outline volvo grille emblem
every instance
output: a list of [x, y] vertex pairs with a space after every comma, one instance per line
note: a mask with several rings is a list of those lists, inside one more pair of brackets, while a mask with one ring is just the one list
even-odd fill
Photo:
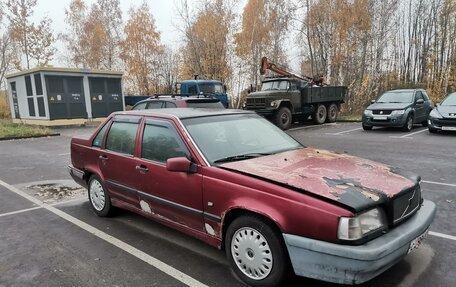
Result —
[[380, 114], [383, 114], [383, 111], [380, 111]]
[[401, 218], [405, 216], [408, 210], [412, 203], [413, 198], [414, 199], [416, 191], [416, 189], [415, 189], [412, 194], [411, 196], [408, 200], [408, 204], [403, 213], [401, 216]]

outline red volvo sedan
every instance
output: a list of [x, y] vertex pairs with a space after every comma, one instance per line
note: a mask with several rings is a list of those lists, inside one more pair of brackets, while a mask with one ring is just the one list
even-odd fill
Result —
[[391, 267], [418, 246], [427, 233], [436, 211], [435, 203], [422, 199], [419, 176], [365, 159], [303, 146], [266, 120], [252, 112], [229, 110], [168, 109], [123, 112], [113, 113], [89, 139], [73, 138], [71, 142], [71, 164], [68, 169], [75, 181], [88, 188], [89, 201], [95, 213], [100, 216], [108, 216], [114, 207], [130, 210], [181, 231], [225, 251], [232, 268], [241, 279], [251, 286], [280, 286], [291, 271], [298, 275], [341, 284], [358, 284], [369, 280]]

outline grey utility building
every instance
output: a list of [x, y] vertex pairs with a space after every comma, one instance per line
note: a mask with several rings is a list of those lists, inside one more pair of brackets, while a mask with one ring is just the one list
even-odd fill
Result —
[[6, 76], [8, 85], [8, 95], [13, 122], [24, 122], [30, 124], [49, 125], [64, 125], [79, 124], [107, 117], [111, 112], [124, 110], [124, 99], [122, 93], [122, 72], [97, 70], [43, 67], [23, 71]]

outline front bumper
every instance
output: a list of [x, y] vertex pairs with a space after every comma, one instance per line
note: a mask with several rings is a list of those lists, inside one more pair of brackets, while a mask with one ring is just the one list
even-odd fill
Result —
[[441, 119], [429, 117], [428, 120], [428, 127], [435, 130], [439, 130], [456, 131], [456, 119], [451, 119], [443, 118]]
[[265, 117], [269, 117], [274, 115], [277, 110], [276, 108], [267, 108], [257, 109], [246, 107], [245, 110], [249, 110], [254, 111], [258, 114]]
[[433, 220], [436, 212], [436, 207], [434, 203], [430, 201], [424, 200], [423, 204], [418, 212], [407, 221], [391, 230], [385, 234], [360, 246], [353, 246], [331, 243], [289, 234], [283, 234], [293, 268], [296, 275], [341, 284], [359, 284], [367, 281], [377, 276], [401, 260], [407, 253], [411, 242], [426, 231], [429, 227]]
[[[404, 113], [406, 114], [400, 115], [385, 115], [386, 119], [378, 120], [373, 116], [369, 116], [363, 115], [362, 120], [363, 124], [366, 126], [373, 126], [394, 127], [402, 127], [405, 125], [407, 118], [408, 114]], [[379, 115], [374, 115], [377, 116], [381, 116]]]

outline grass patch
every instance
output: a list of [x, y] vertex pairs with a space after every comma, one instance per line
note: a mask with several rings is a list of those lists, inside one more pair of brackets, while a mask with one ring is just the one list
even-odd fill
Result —
[[5, 91], [0, 91], [0, 119], [5, 118], [10, 118], [10, 107], [9, 107]]
[[345, 114], [343, 115], [338, 115], [337, 120], [337, 121], [344, 122], [355, 122], [362, 121], [362, 115], [358, 114]]
[[0, 139], [11, 138], [31, 137], [34, 136], [44, 136], [54, 134], [51, 130], [46, 127], [36, 126], [32, 126], [23, 124], [13, 123], [9, 120], [0, 120]]

